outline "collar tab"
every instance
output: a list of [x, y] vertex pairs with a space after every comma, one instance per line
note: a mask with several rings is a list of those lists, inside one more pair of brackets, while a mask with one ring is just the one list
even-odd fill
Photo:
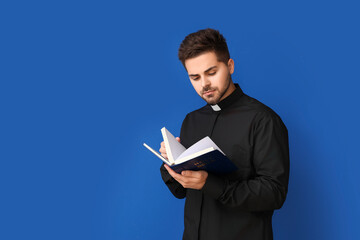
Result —
[[235, 87], [236, 87], [234, 91], [228, 96], [224, 99], [217, 103], [218, 104], [213, 105], [207, 104], [211, 106], [212, 110], [217, 112], [222, 110], [229, 106], [230, 105], [245, 94], [243, 92], [242, 90], [239, 85], [240, 84], [234, 83]]
[[219, 111], [222, 109], [218, 106], [220, 105], [214, 104], [216, 105], [210, 105], [214, 111]]

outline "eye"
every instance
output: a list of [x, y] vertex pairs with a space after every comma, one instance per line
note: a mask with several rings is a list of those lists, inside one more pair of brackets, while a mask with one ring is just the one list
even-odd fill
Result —
[[217, 72], [213, 72], [209, 73], [209, 75], [215, 75], [216, 73]]

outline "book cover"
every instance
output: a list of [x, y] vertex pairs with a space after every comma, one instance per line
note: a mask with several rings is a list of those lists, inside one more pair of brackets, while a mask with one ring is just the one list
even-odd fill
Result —
[[202, 139], [187, 149], [177, 141], [175, 137], [164, 127], [161, 130], [163, 137], [168, 158], [167, 160], [158, 153], [158, 152], [154, 150], [145, 143], [143, 145], [159, 158], [165, 163], [171, 167], [175, 172], [180, 173], [184, 170], [204, 170], [208, 172], [219, 174], [224, 174], [232, 172], [238, 169], [231, 160], [227, 158], [225, 154], [221, 150], [208, 136]]

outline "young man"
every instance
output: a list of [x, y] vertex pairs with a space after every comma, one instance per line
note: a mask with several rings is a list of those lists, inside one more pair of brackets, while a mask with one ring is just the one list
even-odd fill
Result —
[[[278, 115], [268, 107], [256, 100], [243, 93], [239, 85], [233, 83], [231, 75], [234, 71], [234, 62], [230, 57], [226, 41], [218, 31], [211, 29], [205, 29], [188, 35], [183, 41], [180, 46], [178, 55], [188, 74], [195, 91], [208, 103], [203, 107], [186, 115], [182, 125], [179, 141], [187, 148], [205, 136], [209, 136], [238, 168], [236, 172], [221, 176], [203, 171], [184, 171], [180, 174], [175, 173], [167, 165], [163, 164], [160, 169], [163, 180], [175, 197], [180, 198], [186, 197], [184, 223], [183, 240], [233, 240], [237, 239], [246, 240], [264, 240], [273, 239], [272, 226], [272, 216], [275, 209], [280, 209], [286, 198], [289, 174], [289, 154], [287, 129]], [[162, 141], [160, 151], [163, 157], [167, 158], [165, 147]]]

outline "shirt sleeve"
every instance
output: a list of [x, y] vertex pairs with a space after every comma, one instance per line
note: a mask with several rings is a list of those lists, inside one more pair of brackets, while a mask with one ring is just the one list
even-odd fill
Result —
[[168, 172], [164, 166], [165, 163], [163, 163], [160, 168], [161, 175], [164, 182], [167, 186], [173, 195], [177, 198], [181, 199], [185, 197], [186, 195], [186, 189], [179, 183], [173, 178], [171, 176]]
[[255, 176], [249, 179], [236, 181], [231, 181], [216, 175], [209, 173], [207, 180], [202, 189], [203, 193], [209, 195], [221, 202], [223, 204], [232, 207], [238, 207], [250, 211], [268, 211], [281, 208], [285, 200], [287, 192], [289, 175], [289, 157], [288, 134], [287, 130], [280, 118], [275, 113], [261, 112], [255, 116], [255, 123], [253, 129], [253, 164], [255, 172]]
[[[164, 182], [167, 186], [173, 195], [177, 198], [181, 199], [186, 197], [186, 188], [185, 188], [178, 182], [173, 178], [171, 176], [168, 172], [164, 166], [165, 163], [163, 163], [160, 168], [161, 175]], [[186, 116], [182, 124], [182, 125], [180, 133], [180, 139], [181, 143], [185, 146], [187, 146], [185, 142], [186, 138], [184, 131], [188, 117], [188, 115], [186, 115]]]

